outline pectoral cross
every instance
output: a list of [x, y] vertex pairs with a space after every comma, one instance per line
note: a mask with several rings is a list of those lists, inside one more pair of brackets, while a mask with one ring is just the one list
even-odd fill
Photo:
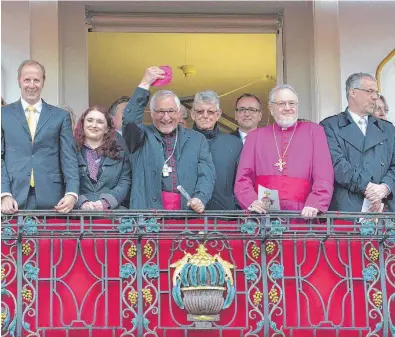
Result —
[[286, 163], [282, 158], [279, 158], [278, 162], [273, 166], [279, 167], [278, 168], [281, 173], [282, 172]]
[[167, 177], [170, 175], [168, 174], [172, 172], [172, 168], [170, 167], [166, 164], [164, 164], [162, 171], [162, 172], [163, 177]]

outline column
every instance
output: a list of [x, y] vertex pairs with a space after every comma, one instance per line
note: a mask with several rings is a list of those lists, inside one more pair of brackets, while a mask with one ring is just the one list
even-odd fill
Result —
[[58, 9], [58, 1], [32, 1], [29, 3], [30, 7], [30, 52], [31, 58], [40, 62], [46, 68], [46, 79], [42, 96], [48, 103], [55, 105], [59, 104], [60, 99], [59, 95], [60, 71], [59, 48]]
[[313, 66], [312, 77], [312, 93], [313, 113], [312, 117], [313, 121], [318, 122], [341, 111], [341, 90], [343, 86], [341, 82], [340, 49], [339, 24], [339, 14], [338, 1], [312, 1], [313, 9], [314, 49], [313, 50], [314, 56], [312, 66]]

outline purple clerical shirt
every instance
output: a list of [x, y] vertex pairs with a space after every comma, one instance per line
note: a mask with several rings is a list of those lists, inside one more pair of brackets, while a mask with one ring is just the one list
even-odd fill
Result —
[[[326, 137], [323, 128], [317, 124], [310, 122], [298, 122], [293, 137], [294, 126], [284, 129], [275, 124], [252, 131], [248, 135], [241, 154], [235, 185], [235, 194], [242, 208], [246, 209], [258, 198], [255, 180], [257, 176], [276, 176], [280, 179], [284, 176], [308, 180], [311, 184], [311, 189], [304, 203], [290, 200], [282, 201], [280, 195], [281, 210], [293, 210], [300, 211], [306, 206], [314, 207], [323, 212], [327, 211], [333, 194], [334, 172]], [[275, 165], [279, 158], [278, 152], [283, 155], [287, 147], [289, 147], [282, 159], [287, 163], [282, 171]], [[276, 149], [276, 139], [278, 150]]]

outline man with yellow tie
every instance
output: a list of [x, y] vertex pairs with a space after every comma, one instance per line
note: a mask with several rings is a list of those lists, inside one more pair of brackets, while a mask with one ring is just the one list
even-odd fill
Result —
[[45, 79], [45, 69], [38, 61], [28, 60], [22, 63], [18, 69], [18, 81], [21, 92], [21, 99], [2, 108], [1, 113], [1, 189], [1, 212], [12, 214], [21, 209], [54, 209], [61, 213], [66, 213], [72, 210], [77, 200], [79, 189], [79, 173], [74, 139], [72, 133], [70, 114], [64, 110], [48, 104], [40, 98]]

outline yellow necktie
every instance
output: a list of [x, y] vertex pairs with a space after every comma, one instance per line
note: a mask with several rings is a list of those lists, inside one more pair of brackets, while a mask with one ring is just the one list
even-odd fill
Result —
[[[28, 124], [32, 139], [32, 143], [34, 141], [35, 131], [36, 131], [37, 123], [35, 113], [36, 109], [32, 106], [28, 106], [27, 111], [28, 109], [29, 114], [28, 115]], [[34, 180], [33, 169], [32, 169], [30, 182], [30, 186], [33, 187], [35, 186]]]

